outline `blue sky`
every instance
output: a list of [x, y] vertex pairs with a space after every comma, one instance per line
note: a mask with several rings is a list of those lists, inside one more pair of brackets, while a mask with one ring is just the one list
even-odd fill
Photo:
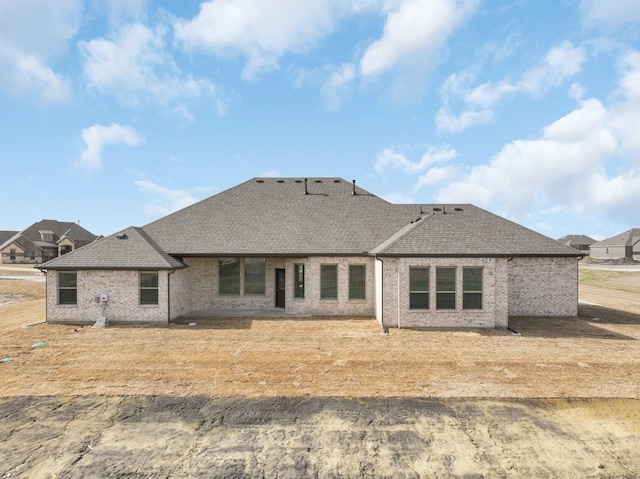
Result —
[[157, 0], [0, 0], [0, 200], [3, 205], [0, 230], [20, 230], [43, 218], [78, 222], [96, 234], [109, 234], [131, 225], [139, 226], [256, 176], [341, 177], [393, 202], [430, 203], [473, 203], [552, 237], [582, 233], [601, 239], [640, 225], [640, 0], [495, 0], [211, 0], [204, 2]]

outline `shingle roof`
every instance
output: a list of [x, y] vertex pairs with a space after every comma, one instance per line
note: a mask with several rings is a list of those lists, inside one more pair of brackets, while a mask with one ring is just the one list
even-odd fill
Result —
[[[75, 223], [71, 222], [61, 222], [56, 220], [44, 219], [33, 224], [20, 232], [16, 232], [14, 236], [7, 238], [4, 242], [0, 241], [1, 246], [19, 236], [26, 238], [33, 243], [41, 246], [50, 247], [56, 247], [56, 242], [63, 236], [67, 237], [77, 243], [85, 244], [95, 240], [97, 236]], [[42, 238], [41, 233], [54, 234], [53, 242], [42, 242]]]
[[130, 228], [125, 231], [129, 239], [120, 241], [115, 234], [42, 265], [54, 269], [111, 269], [115, 268], [136, 269], [178, 268], [186, 265], [174, 258], [191, 256], [317, 256], [374, 254], [394, 256], [581, 256], [580, 252], [545, 236], [472, 205], [420, 205], [392, 204], [340, 178], [314, 178], [307, 181], [301, 178], [255, 178], [139, 228]]
[[308, 180], [306, 195], [304, 178], [255, 178], [142, 227], [166, 252], [180, 256], [197, 255], [356, 255], [370, 250], [410, 222], [412, 214], [358, 187], [354, 196], [352, 183], [338, 178], [314, 178]]
[[640, 241], [640, 228], [633, 228], [612, 237], [603, 240], [593, 244], [592, 247], [607, 246], [632, 246]]
[[123, 231], [113, 235], [105, 237], [65, 255], [60, 256], [38, 266], [44, 269], [60, 270], [69, 269], [125, 269], [148, 270], [178, 269], [186, 267], [181, 261], [165, 253], [158, 246], [141, 228], [131, 227]]
[[17, 234], [20, 233], [17, 231], [0, 231], [0, 249], [4, 243], [8, 241], [12, 238]]
[[557, 239], [557, 241], [568, 246], [576, 247], [577, 246], [589, 246], [597, 242], [592, 238], [587, 235], [566, 235], [562, 237]]
[[410, 226], [403, 235], [376, 248], [373, 252], [379, 255], [414, 256], [575, 256], [582, 255], [576, 250], [561, 244], [543, 235], [482, 209], [469, 204], [451, 205], [422, 205], [423, 211], [428, 212]]

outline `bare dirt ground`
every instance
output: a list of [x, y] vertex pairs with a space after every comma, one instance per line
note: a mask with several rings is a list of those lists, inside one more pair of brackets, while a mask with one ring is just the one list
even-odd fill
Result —
[[103, 329], [45, 324], [23, 327], [44, 320], [43, 284], [0, 281], [0, 293], [9, 290], [40, 299], [0, 305], [0, 376], [0, 477], [629, 477], [640, 477], [640, 301], [640, 273], [581, 270], [580, 316], [575, 318], [513, 318], [509, 325], [521, 335], [495, 330], [392, 330], [384, 337], [374, 320], [193, 319], [163, 328], [114, 327]]

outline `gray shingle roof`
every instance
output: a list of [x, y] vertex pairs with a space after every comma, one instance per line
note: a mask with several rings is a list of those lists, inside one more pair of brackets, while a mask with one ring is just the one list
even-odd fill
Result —
[[581, 256], [580, 252], [547, 237], [472, 205], [399, 205], [390, 203], [340, 178], [311, 178], [305, 183], [303, 178], [255, 178], [139, 228], [129, 228], [123, 232], [130, 238], [122, 241], [115, 234], [42, 265], [51, 269], [172, 269], [186, 266], [178, 258], [189, 256], [316, 256], [377, 254], [391, 256]]
[[352, 183], [338, 178], [309, 178], [306, 195], [303, 178], [255, 178], [143, 227], [164, 251], [181, 256], [196, 255], [356, 255], [372, 249], [411, 221], [412, 214], [358, 187], [354, 196]]
[[75, 269], [125, 269], [148, 270], [178, 269], [186, 267], [181, 261], [165, 253], [155, 243], [141, 228], [131, 227], [119, 233], [105, 237], [65, 255], [60, 256], [40, 265], [40, 268], [56, 270]]
[[487, 211], [469, 204], [451, 205], [422, 205], [423, 211], [427, 212], [402, 235], [393, 241], [379, 246], [374, 252], [380, 255], [409, 256], [575, 256], [582, 255], [578, 251], [559, 243], [552, 239]]
[[597, 241], [587, 235], [566, 235], [562, 237], [557, 239], [557, 241], [571, 247], [589, 246], [595, 243]]
[[640, 228], [633, 228], [612, 237], [603, 240], [593, 244], [592, 247], [609, 246], [632, 246], [637, 243], [640, 239]]

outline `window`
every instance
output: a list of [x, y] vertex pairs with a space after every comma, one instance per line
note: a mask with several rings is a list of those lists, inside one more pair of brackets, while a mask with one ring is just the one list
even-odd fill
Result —
[[239, 258], [223, 258], [219, 260], [219, 294], [236, 295], [240, 295], [240, 262]]
[[304, 264], [294, 264], [294, 298], [305, 298], [304, 281]]
[[16, 249], [10, 249], [10, 259], [11, 261], [15, 261], [16, 259]]
[[364, 300], [366, 297], [366, 265], [349, 265], [349, 300]]
[[158, 272], [140, 272], [140, 305], [158, 305]]
[[465, 267], [463, 270], [463, 309], [482, 309], [483, 271], [481, 267]]
[[77, 305], [77, 272], [73, 271], [74, 272], [58, 272], [59, 302], [60, 305]]
[[429, 267], [413, 267], [409, 269], [410, 276], [409, 280], [410, 286], [410, 296], [409, 303], [410, 301], [409, 309], [429, 309]]
[[338, 296], [337, 265], [321, 265], [321, 282], [320, 289], [321, 287], [320, 297], [324, 300], [337, 300]]
[[456, 295], [455, 291], [456, 287], [456, 268], [452, 267], [445, 267], [441, 268], [436, 268], [436, 309], [445, 310], [451, 310], [456, 308]]
[[265, 258], [246, 258], [244, 261], [244, 275], [245, 279], [244, 290], [245, 294], [250, 295], [254, 294], [257, 295], [265, 295], [265, 266], [266, 262]]

